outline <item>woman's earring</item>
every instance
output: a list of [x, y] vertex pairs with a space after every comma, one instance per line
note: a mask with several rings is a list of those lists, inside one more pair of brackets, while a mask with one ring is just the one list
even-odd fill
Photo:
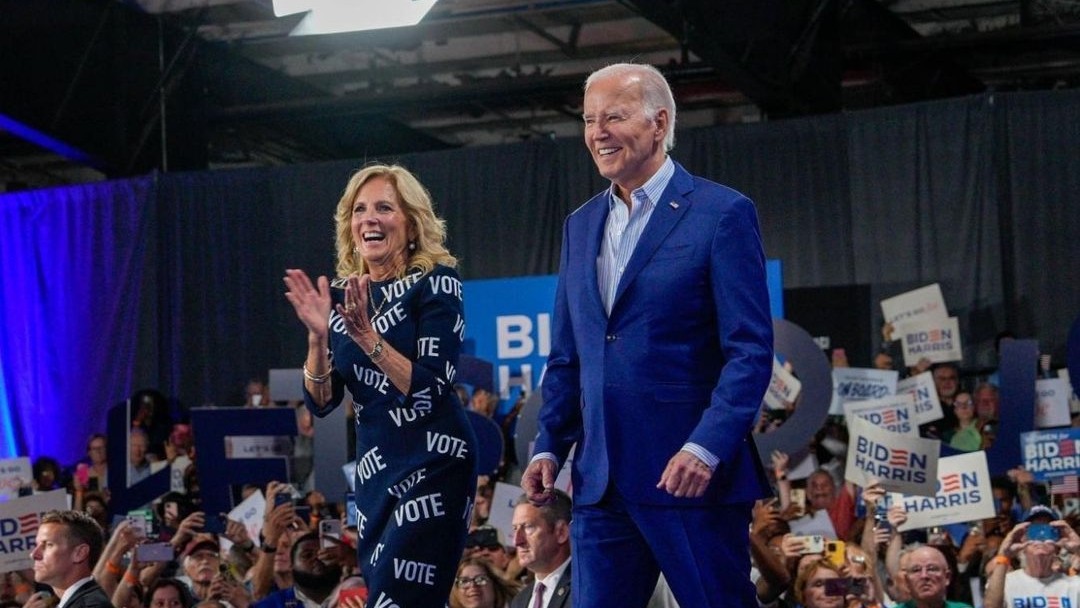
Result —
[[354, 246], [353, 250], [353, 254], [358, 254], [360, 253], [360, 249], [358, 246]]
[[413, 252], [416, 248], [416, 242], [415, 240], [409, 242], [408, 249]]

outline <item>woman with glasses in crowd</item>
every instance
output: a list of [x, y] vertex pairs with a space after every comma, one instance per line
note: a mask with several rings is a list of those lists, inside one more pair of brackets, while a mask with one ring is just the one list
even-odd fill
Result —
[[465, 558], [459, 565], [450, 600], [450, 608], [505, 608], [518, 590], [517, 584], [507, 581], [499, 576], [488, 562], [473, 558]]
[[957, 422], [957, 426], [948, 443], [951, 447], [966, 452], [976, 451], [982, 449], [983, 440], [981, 428], [983, 423], [976, 415], [975, 403], [970, 393], [962, 392], [954, 398], [953, 407]]

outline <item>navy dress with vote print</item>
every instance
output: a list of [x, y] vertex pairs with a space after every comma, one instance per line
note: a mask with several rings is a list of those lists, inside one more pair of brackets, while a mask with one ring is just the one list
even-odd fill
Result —
[[[430, 274], [412, 268], [404, 278], [372, 283], [369, 308], [372, 325], [385, 341], [413, 363], [409, 395], [402, 394], [349, 336], [336, 309], [331, 310], [329, 341], [334, 371], [332, 375], [333, 398], [326, 408], [316, 408], [305, 390], [306, 405], [316, 415], [324, 415], [342, 402], [345, 386], [353, 396], [356, 425], [356, 504], [359, 533], [358, 559], [369, 590], [369, 606], [445, 607], [463, 550], [476, 486], [475, 438], [468, 419], [452, 385], [464, 332], [461, 280], [454, 269], [438, 265]], [[333, 304], [344, 303], [344, 280], [334, 281], [331, 292]]]

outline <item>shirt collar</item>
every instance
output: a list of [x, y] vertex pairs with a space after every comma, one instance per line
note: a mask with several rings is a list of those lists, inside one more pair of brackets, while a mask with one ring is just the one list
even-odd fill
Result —
[[[661, 167], [640, 187], [631, 192], [631, 197], [638, 201], [642, 198], [638, 195], [643, 194], [648, 205], [652, 206], [660, 198], [674, 174], [674, 162], [668, 155]], [[615, 184], [613, 182], [609, 188], [608, 200], [610, 209], [617, 203], [623, 202], [617, 197]]]
[[543, 583], [546, 590], [553, 591], [557, 585], [562, 575], [569, 565], [571, 557], [568, 557], [563, 563], [545, 577], [543, 578], [537, 578], [534, 584]]
[[76, 592], [83, 586], [93, 580], [93, 576], [87, 576], [71, 584], [65, 591], [57, 607], [65, 605]]

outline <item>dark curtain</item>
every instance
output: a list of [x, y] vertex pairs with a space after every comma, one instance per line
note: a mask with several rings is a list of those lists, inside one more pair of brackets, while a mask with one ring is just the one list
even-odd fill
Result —
[[[1022, 337], [1034, 337], [1062, 363], [1067, 329], [1080, 311], [1080, 286], [1077, 282], [1080, 170], [1080, 90], [984, 96], [773, 123], [679, 130], [674, 157], [691, 171], [736, 188], [757, 201], [768, 256], [783, 261], [785, 287], [869, 284], [874, 318], [880, 320], [877, 300], [927, 283], [940, 282], [950, 311], [961, 319], [967, 366], [993, 365], [992, 336], [1006, 326]], [[245, 381], [274, 367], [297, 367], [305, 352], [304, 332], [283, 297], [282, 270], [297, 266], [315, 274], [332, 274], [334, 265], [333, 209], [350, 174], [370, 159], [301, 166], [162, 175], [154, 182], [143, 180], [0, 197], [5, 280], [0, 361], [8, 412], [19, 412], [9, 431], [22, 454], [40, 449], [30, 440], [29, 421], [47, 413], [37, 403], [58, 393], [68, 370], [96, 370], [98, 351], [74, 351], [57, 337], [90, 330], [79, 324], [56, 333], [52, 316], [71, 315], [68, 294], [53, 285], [95, 277], [93, 298], [93, 334], [134, 341], [109, 348], [108, 364], [91, 382], [119, 386], [103, 395], [78, 394], [90, 428], [100, 428], [100, 410], [137, 387], [156, 386], [189, 407], [209, 402], [227, 406], [238, 400]], [[467, 279], [556, 273], [563, 219], [605, 185], [579, 138], [382, 158], [411, 168], [431, 192], [439, 213], [447, 220], [450, 244]], [[130, 230], [110, 236], [109, 254], [56, 270], [45, 266], [40, 251], [55, 255], [58, 241], [101, 240], [106, 226], [130, 225]], [[142, 263], [126, 265], [125, 289], [100, 287], [119, 278], [102, 265], [122, 253]], [[36, 214], [80, 218], [56, 230], [36, 221]], [[41, 312], [14, 305], [12, 301], [37, 302]], [[111, 330], [97, 321], [102, 317], [117, 323]]]
[[1006, 238], [1002, 241], [1006, 290], [1005, 310], [1009, 313], [1009, 324], [1019, 336], [1039, 338], [1041, 350], [1052, 354], [1055, 367], [1062, 365], [1069, 328], [1080, 316], [1080, 157], [1080, 94], [1072, 91], [1065, 93], [1039, 93], [996, 96], [1003, 147], [999, 176], [1003, 191], [1001, 216]]
[[185, 407], [208, 405], [234, 406], [243, 404], [242, 390], [247, 379], [264, 375], [272, 364], [280, 336], [270, 303], [282, 298], [279, 240], [288, 235], [293, 228], [280, 223], [273, 194], [273, 169], [259, 169], [233, 172], [172, 174], [161, 177], [157, 194], [161, 220], [158, 226], [161, 328], [158, 347], [163, 364], [156, 384], [165, 394], [177, 396]]

